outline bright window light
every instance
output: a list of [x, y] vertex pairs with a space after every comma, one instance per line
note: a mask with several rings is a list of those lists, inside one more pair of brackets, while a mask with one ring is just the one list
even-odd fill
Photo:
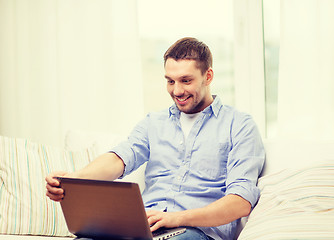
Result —
[[212, 85], [212, 93], [219, 95], [224, 104], [234, 105], [233, 58], [234, 25], [233, 20], [233, 0], [211, 0], [207, 1], [197, 0], [185, 0], [181, 1], [175, 0], [166, 1], [162, 0], [138, 0], [138, 19], [141, 48], [145, 101], [145, 112], [159, 110], [169, 106], [172, 102], [166, 90], [166, 83], [164, 78], [163, 59], [163, 55], [167, 48], [177, 40], [183, 37], [195, 37], [204, 42], [208, 45], [212, 52], [214, 61], [213, 66], [215, 76]]

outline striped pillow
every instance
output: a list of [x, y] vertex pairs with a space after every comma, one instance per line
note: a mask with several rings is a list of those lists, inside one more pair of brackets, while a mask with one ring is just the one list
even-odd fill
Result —
[[264, 240], [278, 239], [282, 240], [287, 239], [333, 239], [334, 233], [334, 160], [329, 162], [306, 168], [299, 170], [286, 170], [260, 178], [258, 185], [261, 190], [261, 195], [258, 203], [250, 215], [247, 223], [237, 240], [257, 240], [266, 239]]
[[24, 139], [9, 138], [0, 136], [0, 233], [5, 234], [22, 234], [37, 235], [60, 236], [72, 236], [68, 231], [59, 203], [50, 200], [46, 197], [45, 176], [51, 172], [59, 170], [66, 171], [73, 171], [86, 165], [95, 157], [95, 153], [93, 149], [88, 149], [76, 152], [64, 151], [57, 148], [35, 143]]

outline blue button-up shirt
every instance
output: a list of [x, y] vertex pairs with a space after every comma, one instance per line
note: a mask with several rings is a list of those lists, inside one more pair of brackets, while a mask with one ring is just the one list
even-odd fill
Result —
[[[237, 194], [250, 202], [253, 207], [259, 198], [259, 190], [256, 185], [258, 177], [263, 167], [265, 155], [261, 138], [255, 123], [249, 115], [237, 111], [233, 108], [222, 104], [219, 98], [215, 97], [213, 103], [201, 112], [194, 124], [186, 140], [180, 125], [180, 112], [175, 105], [164, 111], [148, 114], [146, 118], [137, 125], [126, 141], [111, 150], [122, 158], [125, 164], [124, 176], [133, 171], [147, 161], [145, 180], [146, 185], [143, 195], [145, 207], [159, 210], [164, 209], [171, 212], [203, 207], [229, 194]], [[201, 228], [206, 234], [216, 239], [232, 239], [236, 230], [237, 220], [229, 224], [210, 228]]]

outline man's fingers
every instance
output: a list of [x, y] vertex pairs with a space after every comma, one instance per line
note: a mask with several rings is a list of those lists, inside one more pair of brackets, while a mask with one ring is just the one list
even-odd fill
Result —
[[49, 193], [51, 192], [46, 192], [46, 196], [50, 198], [51, 200], [59, 202], [60, 201], [64, 198], [64, 195], [56, 195]]
[[64, 192], [62, 188], [58, 187], [60, 186], [60, 182], [59, 181], [56, 177], [61, 176], [63, 176], [67, 174], [66, 172], [56, 172], [49, 174], [45, 179], [47, 184], [46, 185], [46, 196], [47, 196], [52, 200], [56, 201], [60, 201], [62, 200], [64, 196]]
[[147, 214], [148, 218], [148, 222], [150, 226], [151, 231], [154, 231], [162, 227], [173, 228], [171, 227], [176, 227], [180, 226], [179, 215], [176, 213], [172, 213], [157, 211], [148, 211]]
[[162, 227], [163, 227], [163, 219], [161, 217], [157, 216], [152, 216], [148, 219], [149, 223], [151, 232], [155, 231]]
[[151, 232], [153, 232], [157, 230], [162, 227], [164, 227], [159, 223], [161, 222], [156, 222], [155, 224], [150, 227]]
[[148, 222], [150, 226], [155, 224], [158, 220], [156, 216], [151, 216], [149, 217], [148, 218]]
[[45, 178], [45, 179], [48, 185], [56, 187], [58, 187], [60, 184], [58, 180], [53, 177], [55, 176], [50, 176], [50, 175]]
[[159, 220], [158, 215], [161, 212], [153, 210], [150, 210], [146, 212], [147, 216], [148, 222], [150, 226], [154, 224]]
[[50, 186], [52, 185], [47, 184], [46, 187], [47, 191], [52, 194], [59, 195], [64, 193], [62, 192], [64, 192], [62, 188], [56, 187]]
[[60, 185], [60, 183], [58, 179], [55, 177], [58, 177], [63, 176], [67, 174], [67, 172], [59, 171], [60, 172], [55, 172], [48, 175], [45, 179], [48, 184], [52, 186], [55, 186], [56, 187]]

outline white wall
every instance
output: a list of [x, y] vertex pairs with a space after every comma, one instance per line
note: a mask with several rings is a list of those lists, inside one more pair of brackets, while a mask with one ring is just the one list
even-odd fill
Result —
[[136, 0], [121, 1], [99, 0], [98, 4], [94, 1], [85, 0], [77, 1], [60, 0], [56, 1], [46, 0], [14, 0], [10, 1], [0, 0], [0, 36], [2, 41], [0, 47], [0, 135], [29, 138], [33, 140], [54, 145], [61, 145], [66, 131], [71, 129], [118, 132], [128, 132], [137, 121], [143, 117], [143, 98], [138, 35], [136, 17]]

